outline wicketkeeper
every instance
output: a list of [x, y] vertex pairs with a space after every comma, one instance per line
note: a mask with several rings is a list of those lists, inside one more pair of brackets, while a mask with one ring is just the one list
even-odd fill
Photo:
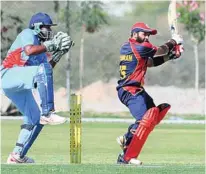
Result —
[[146, 23], [137, 22], [132, 26], [131, 31], [131, 36], [128, 41], [123, 44], [120, 50], [120, 79], [117, 86], [118, 96], [120, 100], [123, 104], [127, 106], [130, 112], [135, 119], [135, 123], [129, 126], [127, 133], [123, 136], [118, 137], [117, 140], [124, 152], [118, 156], [117, 163], [131, 164], [142, 164], [137, 158], [142, 148], [150, 133], [154, 128], [164, 117], [170, 108], [170, 105], [166, 103], [161, 104], [157, 106], [154, 103], [152, 98], [148, 94], [143, 87], [145, 75], [148, 67], [154, 67], [159, 66], [166, 62], [170, 60], [179, 58], [181, 56], [181, 52], [183, 52], [183, 40], [180, 35], [174, 34], [172, 38], [167, 42], [159, 47], [152, 45], [149, 41], [150, 35], [156, 35], [158, 30], [150, 28]]
[[[49, 15], [44, 13], [38, 13], [33, 15], [30, 21], [28, 28], [24, 29], [16, 38], [16, 39], [11, 46], [6, 57], [2, 63], [1, 68], [1, 74], [2, 88], [4, 93], [16, 106], [23, 115], [23, 123], [21, 126], [21, 130], [15, 147], [8, 158], [7, 163], [34, 163], [34, 160], [26, 156], [25, 156], [45, 124], [54, 125], [65, 123], [66, 119], [55, 114], [53, 84], [53, 71], [52, 69], [65, 53], [69, 51], [73, 43], [70, 37], [67, 33], [59, 32], [53, 37], [53, 33], [51, 27], [56, 25], [52, 21]], [[41, 101], [41, 111], [39, 108], [32, 94], [32, 89], [37, 87]], [[48, 53], [52, 54], [52, 57], [50, 61], [48, 59]]]

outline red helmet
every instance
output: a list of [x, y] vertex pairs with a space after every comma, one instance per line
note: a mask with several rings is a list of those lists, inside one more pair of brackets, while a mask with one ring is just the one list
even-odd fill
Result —
[[147, 24], [140, 22], [138, 22], [134, 24], [131, 29], [131, 33], [136, 32], [147, 32], [151, 34], [152, 35], [156, 35], [157, 34], [157, 30], [155, 29], [151, 29]]

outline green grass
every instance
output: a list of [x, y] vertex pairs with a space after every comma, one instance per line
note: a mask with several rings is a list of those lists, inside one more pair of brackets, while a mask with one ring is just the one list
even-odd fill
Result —
[[164, 165], [160, 166], [156, 165], [144, 166], [125, 166], [105, 164], [83, 164], [79, 165], [33, 165], [13, 166], [3, 165], [2, 168], [2, 174], [14, 174], [12, 173], [19, 174], [47, 174], [45, 173], [54, 174], [196, 174], [194, 173], [200, 174], [204, 174], [204, 166], [192, 165]]
[[[165, 124], [157, 126], [156, 128], [150, 136], [143, 149], [139, 158], [145, 164], [141, 167], [127, 166], [116, 165], [116, 159], [120, 149], [115, 140], [117, 136], [123, 134], [127, 128], [128, 124], [126, 123], [83, 123], [82, 150], [82, 165], [73, 165], [69, 164], [69, 124], [54, 126], [45, 126], [38, 139], [28, 154], [28, 155], [35, 159], [37, 165], [14, 165], [16, 166], [2, 164], [2, 173], [16, 173], [20, 174], [29, 173], [36, 173], [40, 174], [53, 173], [69, 173], [74, 174], [78, 173], [91, 174], [113, 174], [117, 173], [121, 174], [146, 173], [151, 174], [155, 173], [160, 174], [191, 174], [195, 173], [200, 174], [204, 173], [204, 159], [205, 145], [204, 137], [205, 129], [204, 125], [167, 125]], [[20, 129], [21, 121], [9, 121], [1, 120], [1, 159], [2, 163], [5, 163], [9, 153], [13, 148]]]

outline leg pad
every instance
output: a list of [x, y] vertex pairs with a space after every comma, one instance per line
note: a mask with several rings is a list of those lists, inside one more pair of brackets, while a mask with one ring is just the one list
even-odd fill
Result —
[[13, 152], [19, 154], [21, 158], [23, 158], [32, 145], [35, 140], [41, 131], [43, 127], [44, 126], [40, 124], [34, 125], [24, 124], [21, 126], [21, 130], [16, 144], [16, 147], [15, 147]]
[[159, 114], [159, 108], [157, 107], [152, 107], [146, 112], [139, 124], [138, 128], [137, 128], [133, 137], [130, 144], [129, 145], [124, 156], [124, 160], [127, 161], [128, 161], [132, 158], [137, 158], [139, 154], [140, 153], [143, 146], [146, 141], [148, 136], [150, 133], [154, 128], [157, 123], [157, 117]]
[[36, 76], [36, 80], [37, 86], [41, 101], [42, 113], [42, 115], [48, 115], [50, 111], [54, 110], [54, 100], [53, 83], [53, 73], [51, 65], [48, 63], [43, 63], [41, 64], [40, 64], [37, 75]]
[[163, 118], [164, 118], [168, 111], [171, 107], [172, 106], [166, 103], [164, 103], [157, 106], [158, 107], [160, 112], [159, 113], [158, 117], [157, 118], [157, 123], [158, 125]]

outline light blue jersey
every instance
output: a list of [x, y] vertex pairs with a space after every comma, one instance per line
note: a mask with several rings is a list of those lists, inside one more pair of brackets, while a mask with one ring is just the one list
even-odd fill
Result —
[[11, 99], [13, 103], [17, 106], [20, 111], [24, 116], [24, 124], [38, 124], [39, 120], [41, 114], [37, 104], [33, 97], [32, 92], [33, 87], [34, 89], [34, 84], [39, 67], [41, 63], [48, 63], [47, 56], [45, 52], [40, 54], [27, 56], [24, 51], [24, 47], [28, 45], [39, 45], [41, 44], [35, 31], [28, 28], [23, 30], [16, 38], [9, 50], [7, 56], [2, 63], [3, 70], [1, 72], [2, 79], [1, 80], [2, 84], [1, 85], [2, 89], [7, 97]]
[[14, 66], [36, 66], [41, 64], [47, 62], [47, 58], [46, 53], [42, 53], [37, 55], [33, 55], [27, 56], [24, 51], [24, 47], [28, 45], [40, 45], [40, 42], [34, 30], [29, 29], [25, 29], [18, 35], [16, 39], [11, 46], [8, 52], [7, 56], [3, 62], [3, 66], [6, 68], [10, 68]]

